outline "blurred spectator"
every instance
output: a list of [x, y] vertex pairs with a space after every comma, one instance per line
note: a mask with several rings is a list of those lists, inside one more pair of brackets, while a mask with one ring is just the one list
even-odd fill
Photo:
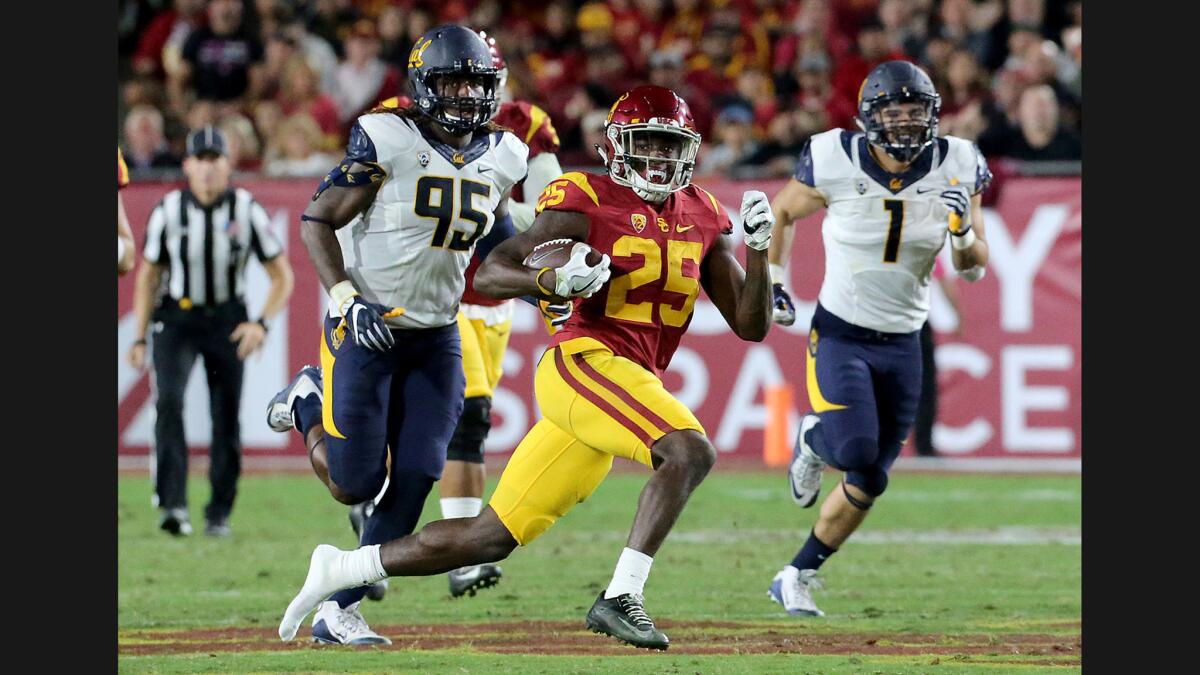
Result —
[[471, 10], [466, 24], [470, 26], [477, 31], [481, 30], [493, 34], [498, 33], [503, 17], [503, 9], [502, 4], [496, 0], [478, 0]]
[[300, 113], [289, 117], [279, 124], [275, 136], [270, 139], [267, 152], [268, 159], [265, 164], [265, 173], [270, 176], [279, 177], [310, 177], [324, 175], [335, 165], [339, 158], [330, 153], [321, 152], [322, 133], [316, 122], [307, 114]]
[[755, 150], [736, 164], [729, 173], [730, 177], [742, 179], [778, 177], [788, 177], [793, 174], [798, 156], [804, 142], [812, 132], [806, 129], [801, 129], [797, 122], [797, 113], [784, 113], [771, 120], [766, 137]]
[[162, 78], [166, 72], [164, 68], [164, 50], [170, 48], [177, 57], [190, 33], [197, 27], [205, 23], [204, 0], [174, 0], [171, 7], [160, 12], [150, 23], [140, 35], [137, 50], [131, 59], [134, 73]]
[[606, 109], [596, 109], [587, 113], [580, 122], [580, 127], [582, 138], [583, 156], [576, 159], [577, 163], [590, 164], [600, 164], [602, 160], [596, 147], [604, 148], [604, 132], [608, 114]]
[[270, 139], [276, 135], [278, 126], [284, 118], [280, 104], [273, 100], [263, 100], [256, 105], [253, 112], [253, 124], [261, 139]]
[[338, 106], [332, 97], [319, 91], [317, 75], [304, 58], [299, 56], [295, 56], [285, 64], [282, 86], [277, 101], [284, 116], [290, 116], [296, 113], [305, 113], [312, 117], [327, 139], [320, 147], [331, 148], [339, 144], [342, 134]]
[[1063, 49], [1075, 67], [1067, 76], [1062, 79], [1062, 84], [1072, 97], [1081, 104], [1082, 100], [1082, 28], [1078, 26], [1071, 26], [1063, 31], [1062, 39]]
[[265, 40], [264, 57], [262, 68], [262, 86], [260, 92], [262, 99], [270, 99], [278, 96], [282, 86], [286, 64], [298, 53], [296, 41], [285, 33], [280, 32], [269, 35]]
[[1003, 156], [1021, 160], [1080, 160], [1082, 152], [1080, 140], [1076, 135], [1061, 126], [1059, 118], [1059, 106], [1053, 89], [1048, 85], [1037, 85], [1026, 88], [1020, 95], [1018, 113], [1019, 126], [1006, 128], [994, 134], [980, 138], [980, 148], [985, 155]]
[[664, 26], [658, 45], [659, 49], [678, 50], [686, 53], [699, 43], [704, 27], [703, 0], [673, 0], [674, 13]]
[[222, 118], [218, 125], [219, 129], [224, 137], [226, 146], [226, 152], [233, 170], [247, 172], [260, 170], [261, 166], [259, 141], [255, 133], [253, 123], [246, 116], [239, 114], [233, 114]]
[[841, 97], [857, 108], [858, 93], [862, 83], [873, 68], [883, 62], [891, 60], [911, 60], [901, 51], [892, 49], [888, 42], [887, 35], [881, 24], [873, 20], [862, 26], [857, 36], [857, 51], [844, 57], [836, 67], [832, 77], [832, 83], [836, 95]]
[[[579, 50], [579, 37], [576, 33], [571, 4], [565, 0], [559, 0], [547, 6], [544, 14], [543, 29], [535, 35], [535, 47], [527, 61], [538, 92], [549, 93], [577, 83], [576, 74], [583, 70], [584, 63]], [[551, 110], [551, 115], [557, 122], [558, 116]]]
[[181, 160], [170, 152], [164, 132], [164, 122], [162, 114], [155, 108], [147, 105], [137, 105], [130, 110], [125, 119], [124, 128], [125, 139], [124, 148], [124, 158], [129, 169], [134, 172], [145, 169], [178, 168]]
[[184, 100], [183, 88], [189, 81], [197, 98], [224, 102], [235, 101], [245, 96], [255, 100], [261, 82], [260, 64], [263, 58], [263, 46], [259, 39], [242, 29], [242, 5], [240, 0], [211, 0], [208, 6], [208, 25], [193, 31], [184, 44], [182, 53], [183, 61], [172, 77], [172, 93], [177, 104]]
[[677, 50], [660, 50], [653, 53], [648, 60], [649, 72], [648, 80], [652, 84], [668, 88], [672, 90], [687, 102], [697, 128], [703, 139], [711, 133], [713, 115], [712, 104], [709, 98], [691, 83], [685, 80], [685, 68], [684, 57]]
[[284, 35], [291, 39], [292, 44], [304, 57], [312, 69], [319, 74], [320, 82], [320, 90], [327, 93], [333, 91], [336, 85], [335, 80], [335, 74], [338, 63], [338, 58], [332, 46], [324, 39], [308, 31], [304, 18], [300, 15], [296, 14], [283, 23], [281, 28]]
[[963, 108], [972, 103], [981, 103], [987, 99], [987, 81], [972, 53], [964, 49], [957, 49], [950, 57], [945, 76], [945, 83], [938, 89], [942, 99], [941, 115], [943, 119], [954, 115]]
[[905, 53], [912, 59], [919, 57], [924, 51], [926, 32], [923, 17], [915, 11], [913, 0], [880, 0], [878, 12], [878, 19], [885, 32], [889, 46], [892, 50]]
[[365, 19], [355, 23], [344, 46], [345, 58], [336, 71], [336, 88], [334, 96], [339, 108], [341, 122], [348, 127], [350, 122], [382, 100], [401, 94], [401, 76], [398, 70], [379, 58], [380, 42], [374, 23]]
[[395, 5], [389, 5], [381, 13], [378, 18], [378, 32], [380, 40], [380, 57], [385, 61], [401, 69], [406, 69], [407, 59], [413, 45], [408, 39], [406, 31], [406, 17], [403, 9]]
[[807, 112], [810, 118], [815, 117], [822, 130], [833, 128], [855, 129], [856, 103], [836, 94], [833, 89], [830, 77], [830, 60], [822, 53], [807, 54], [799, 60], [793, 72], [793, 77], [790, 81], [795, 93], [791, 95], [791, 108]]
[[333, 47], [338, 58], [343, 57], [342, 44], [349, 31], [349, 27], [363, 16], [350, 0], [313, 0], [307, 4], [311, 11], [308, 26], [312, 33], [321, 38]]
[[978, 30], [974, 7], [971, 0], [942, 0], [939, 10], [940, 28], [936, 34], [968, 50], [981, 62], [988, 57], [992, 49], [992, 36], [987, 32]]
[[754, 115], [751, 109], [741, 104], [735, 104], [720, 110], [714, 125], [717, 144], [708, 147], [701, 160], [697, 162], [696, 175], [700, 176], [723, 175], [732, 171], [733, 167], [749, 156], [759, 148], [754, 136]]
[[766, 128], [779, 112], [779, 107], [770, 78], [762, 71], [755, 69], [747, 69], [740, 74], [736, 81], [736, 95], [753, 109], [755, 125], [761, 130]]

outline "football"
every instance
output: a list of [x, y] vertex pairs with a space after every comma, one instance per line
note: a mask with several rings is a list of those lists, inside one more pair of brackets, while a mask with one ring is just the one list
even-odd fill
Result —
[[595, 265], [601, 262], [602, 256], [587, 244], [570, 239], [555, 239], [538, 244], [524, 260], [524, 264], [532, 269], [557, 268], [567, 263], [576, 247], [582, 247], [588, 251], [585, 261], [590, 265]]

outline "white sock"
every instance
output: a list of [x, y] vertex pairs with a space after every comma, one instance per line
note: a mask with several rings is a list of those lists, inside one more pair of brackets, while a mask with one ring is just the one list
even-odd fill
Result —
[[444, 498], [440, 499], [440, 503], [443, 519], [462, 518], [468, 518], [478, 516], [482, 508], [482, 499], [470, 497], [456, 497], [454, 498]]
[[612, 578], [604, 596], [607, 599], [628, 593], [637, 594], [642, 594], [654, 558], [627, 547], [621, 553]]
[[370, 545], [351, 551], [344, 551], [338, 562], [339, 567], [338, 578], [355, 581], [355, 585], [367, 585], [385, 579], [389, 576], [383, 567], [380, 555], [380, 545]]

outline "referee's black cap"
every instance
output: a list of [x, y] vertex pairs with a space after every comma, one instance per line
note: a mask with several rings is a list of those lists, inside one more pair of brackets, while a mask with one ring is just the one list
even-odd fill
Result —
[[226, 149], [225, 140], [222, 133], [212, 125], [207, 125], [190, 133], [187, 139], [186, 150], [188, 156], [198, 156], [205, 153], [209, 153], [217, 155], [226, 155]]

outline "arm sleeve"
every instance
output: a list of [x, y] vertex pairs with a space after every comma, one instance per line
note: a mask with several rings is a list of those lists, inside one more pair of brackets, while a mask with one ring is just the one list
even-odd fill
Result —
[[479, 261], [483, 261], [497, 245], [516, 234], [512, 217], [507, 215], [504, 217], [496, 220], [488, 234], [481, 239], [476, 243], [475, 254]]

